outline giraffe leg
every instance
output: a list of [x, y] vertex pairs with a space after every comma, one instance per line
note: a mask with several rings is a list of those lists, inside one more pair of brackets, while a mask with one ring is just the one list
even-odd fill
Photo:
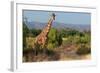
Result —
[[35, 56], [37, 56], [38, 52], [37, 51], [38, 47], [38, 43], [36, 43], [35, 42], [34, 47]]
[[44, 42], [43, 47], [43, 53], [45, 56], [46, 52], [46, 44]]

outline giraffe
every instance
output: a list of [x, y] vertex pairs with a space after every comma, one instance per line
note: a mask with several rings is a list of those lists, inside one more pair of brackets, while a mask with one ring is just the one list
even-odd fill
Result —
[[45, 48], [48, 38], [48, 34], [50, 31], [52, 24], [52, 23], [55, 19], [55, 14], [53, 12], [52, 15], [47, 24], [43, 29], [41, 33], [35, 38], [35, 44], [34, 42], [35, 46], [37, 44], [41, 46], [43, 47], [41, 48]]

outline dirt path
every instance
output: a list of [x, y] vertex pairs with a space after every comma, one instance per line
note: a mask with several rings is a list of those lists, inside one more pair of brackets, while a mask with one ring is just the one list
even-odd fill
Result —
[[45, 55], [45, 53], [40, 53], [36, 56], [34, 53], [33, 51], [32, 53], [32, 50], [24, 54], [23, 58], [23, 62], [35, 62], [48, 61], [59, 61], [60, 60], [64, 61], [67, 60], [65, 61], [70, 60], [78, 60], [91, 59], [91, 55], [89, 54], [84, 55], [80, 55], [76, 54], [76, 49], [74, 48], [78, 46], [75, 45], [63, 45], [65, 46], [61, 46], [57, 48], [55, 48], [50, 54], [50, 50], [48, 53], [47, 51]]

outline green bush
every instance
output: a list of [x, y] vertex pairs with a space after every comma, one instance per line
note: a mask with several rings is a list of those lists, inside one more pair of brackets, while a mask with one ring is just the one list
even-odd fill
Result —
[[61, 45], [62, 43], [62, 37], [60, 33], [59, 32], [58, 33], [56, 29], [52, 28], [49, 33], [48, 36], [48, 41], [47, 48], [51, 49]]
[[89, 45], [90, 44], [81, 44], [77, 50], [77, 52], [75, 52], [79, 55], [82, 55], [91, 53], [91, 49]]

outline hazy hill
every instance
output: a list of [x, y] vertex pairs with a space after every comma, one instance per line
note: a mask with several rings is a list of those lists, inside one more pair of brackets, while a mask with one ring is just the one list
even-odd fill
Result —
[[[56, 22], [55, 21], [52, 25], [52, 27], [59, 29], [63, 29], [67, 28], [76, 29], [81, 31], [86, 30], [90, 30], [91, 28], [90, 24], [83, 24], [85, 25], [81, 24], [68, 24]], [[36, 21], [32, 22], [27, 22], [27, 26], [31, 29], [33, 28], [38, 29], [43, 29], [46, 24], [47, 26], [47, 23], [35, 22]]]

